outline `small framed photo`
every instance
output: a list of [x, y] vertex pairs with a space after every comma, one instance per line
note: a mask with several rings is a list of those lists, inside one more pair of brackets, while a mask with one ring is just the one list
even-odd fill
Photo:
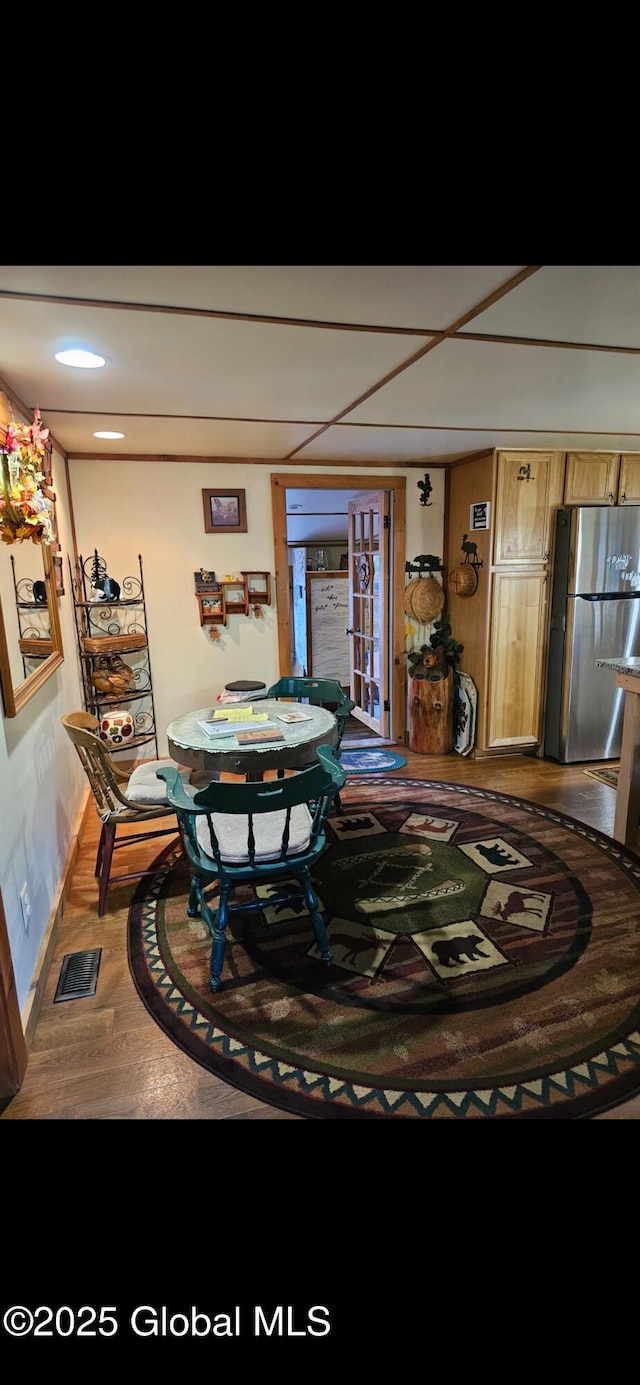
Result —
[[470, 530], [488, 530], [490, 527], [490, 501], [473, 503], [470, 507]]
[[247, 532], [246, 503], [246, 490], [234, 489], [202, 490], [204, 513], [204, 527], [206, 533], [238, 533]]

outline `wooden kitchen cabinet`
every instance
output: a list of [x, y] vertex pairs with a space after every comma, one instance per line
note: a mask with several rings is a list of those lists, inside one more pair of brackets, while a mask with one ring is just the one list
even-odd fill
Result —
[[495, 494], [495, 532], [493, 561], [496, 566], [530, 564], [544, 564], [549, 561], [553, 532], [554, 511], [562, 504], [563, 494], [564, 460], [562, 453], [552, 452], [544, 453], [498, 452]]
[[[463, 531], [475, 542], [479, 562], [477, 591], [471, 596], [459, 596], [447, 586], [448, 609], [453, 637], [464, 646], [459, 667], [473, 679], [478, 695], [474, 757], [538, 750], [542, 742], [544, 699], [548, 637], [548, 598], [555, 513], [563, 504], [564, 452], [523, 452], [495, 450], [453, 465], [450, 472], [447, 553], [448, 572], [456, 566]], [[470, 532], [472, 506], [489, 501], [490, 529]]]
[[640, 504], [640, 453], [605, 453], [581, 452], [566, 454], [564, 505], [615, 505], [629, 503]]
[[522, 569], [494, 572], [492, 581], [488, 693], [485, 738], [486, 749], [521, 750], [535, 748], [541, 743], [544, 681], [549, 582], [548, 573], [543, 570]]
[[640, 455], [636, 453], [621, 454], [618, 488], [618, 504], [628, 503], [640, 504]]

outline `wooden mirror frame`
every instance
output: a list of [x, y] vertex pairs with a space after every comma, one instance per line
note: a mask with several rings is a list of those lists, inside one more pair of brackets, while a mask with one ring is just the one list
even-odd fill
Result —
[[53, 556], [49, 545], [43, 543], [40, 547], [42, 556], [52, 643], [52, 652], [47, 658], [40, 661], [39, 667], [18, 685], [14, 688], [1, 600], [0, 605], [0, 682], [6, 718], [15, 717], [51, 676], [62, 663], [64, 658]]

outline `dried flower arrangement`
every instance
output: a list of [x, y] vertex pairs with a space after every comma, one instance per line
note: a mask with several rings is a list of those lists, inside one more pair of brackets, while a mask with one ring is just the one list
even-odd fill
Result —
[[47, 486], [47, 476], [43, 467], [49, 430], [40, 428], [41, 412], [36, 408], [32, 425], [8, 425], [4, 443], [0, 449], [0, 536], [6, 544], [21, 543], [27, 540], [38, 544], [51, 542], [55, 539], [53, 523], [53, 497]]

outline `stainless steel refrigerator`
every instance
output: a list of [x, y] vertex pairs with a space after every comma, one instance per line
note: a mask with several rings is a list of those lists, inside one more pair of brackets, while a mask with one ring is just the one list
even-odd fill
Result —
[[640, 505], [574, 507], [558, 510], [556, 517], [550, 638], [545, 718], [544, 755], [565, 762], [617, 759], [620, 755], [624, 693], [617, 688], [617, 672], [596, 667], [597, 658], [640, 656]]

